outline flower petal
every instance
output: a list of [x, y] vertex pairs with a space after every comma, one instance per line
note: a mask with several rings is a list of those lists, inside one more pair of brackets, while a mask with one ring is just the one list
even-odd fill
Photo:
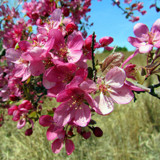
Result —
[[49, 125], [51, 126], [47, 129], [46, 136], [49, 141], [53, 140], [58, 137], [58, 134], [61, 133], [62, 129], [62, 127], [57, 126], [53, 124], [54, 125]]
[[73, 120], [73, 122], [77, 125], [83, 127], [87, 126], [90, 121], [91, 117], [91, 112], [89, 106], [83, 103], [79, 106], [78, 107], [75, 112], [74, 122]]
[[72, 105], [72, 101], [68, 100], [70, 101], [67, 101], [59, 105], [56, 109], [54, 115], [54, 119], [55, 123], [59, 126], [63, 126], [65, 125], [72, 120], [73, 117], [71, 116], [74, 115], [74, 106], [72, 107], [69, 106]]
[[117, 103], [120, 104], [126, 104], [130, 102], [132, 101], [130, 100], [132, 100], [134, 96], [131, 90], [125, 85], [124, 86], [120, 88], [117, 88], [113, 91], [116, 91], [114, 93], [110, 93], [111, 98]]
[[109, 114], [113, 111], [114, 107], [113, 109], [114, 106], [114, 103], [112, 99], [110, 97], [104, 96], [102, 92], [101, 91], [100, 95], [95, 98], [95, 100], [97, 103], [97, 108], [96, 106], [95, 110], [98, 114], [105, 115]]
[[70, 155], [74, 150], [75, 149], [73, 141], [69, 139], [66, 139], [65, 143], [65, 147], [66, 149], [67, 155]]
[[148, 25], [146, 25], [142, 23], [137, 23], [134, 27], [134, 33], [137, 37], [141, 38], [142, 37], [146, 34], [148, 34], [149, 30], [147, 26]]
[[108, 73], [106, 75], [105, 79], [106, 83], [105, 84], [115, 88], [119, 88], [123, 86], [126, 76], [125, 72], [122, 68], [118, 67], [113, 67], [115, 68], [110, 69]]
[[48, 115], [42, 115], [39, 119], [39, 124], [43, 126], [43, 127], [50, 126], [53, 122], [53, 117]]
[[63, 142], [59, 139], [56, 139], [52, 144], [51, 146], [53, 154], [54, 153], [59, 153], [61, 150], [63, 146]]
[[144, 44], [146, 45], [141, 45], [139, 48], [139, 52], [142, 53], [147, 53], [151, 51], [153, 47], [153, 45], [149, 44]]

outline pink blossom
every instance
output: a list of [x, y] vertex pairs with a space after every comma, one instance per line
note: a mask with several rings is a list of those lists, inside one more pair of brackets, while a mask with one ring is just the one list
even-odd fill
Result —
[[128, 21], [134, 22], [139, 21], [139, 16], [131, 16], [131, 19]]
[[[19, 106], [13, 105], [8, 109], [8, 114], [13, 116], [12, 120], [14, 121], [18, 121], [17, 126], [18, 129], [20, 129], [25, 126], [26, 122], [26, 120], [27, 116], [25, 116], [29, 111], [30, 110], [31, 110], [33, 106], [32, 106], [31, 102], [27, 100], [23, 100], [23, 101]], [[33, 123], [32, 126], [33, 128]]]
[[133, 0], [124, 0], [124, 3], [130, 4], [132, 1]]
[[48, 96], [54, 97], [61, 91], [65, 89], [65, 87], [71, 84], [76, 82], [77, 81], [83, 81], [87, 76], [87, 71], [84, 69], [77, 69], [77, 66], [75, 64], [69, 63], [63, 63], [65, 64], [57, 65], [56, 65], [47, 69], [44, 75], [43, 80], [43, 84], [48, 91]]
[[81, 32], [74, 31], [73, 33], [68, 36], [67, 43], [65, 43], [65, 41], [64, 36], [63, 36], [61, 31], [60, 30], [52, 29], [49, 34], [52, 36], [54, 41], [53, 48], [55, 52], [51, 54], [54, 60], [53, 62], [60, 61], [66, 63], [66, 62], [70, 63], [74, 63], [78, 62], [81, 58], [83, 53], [82, 51], [83, 43], [84, 43], [83, 38]]
[[59, 153], [61, 150], [63, 146], [63, 145], [65, 141], [65, 146], [67, 154], [69, 155], [73, 152], [74, 148], [74, 145], [72, 141], [68, 139], [67, 140], [67, 135], [64, 130], [62, 126], [57, 126], [54, 121], [52, 116], [47, 115], [42, 115], [39, 120], [40, 125], [44, 126], [45, 127], [50, 127], [47, 130], [46, 134], [47, 138], [49, 141], [54, 140], [51, 146], [53, 152], [55, 153]]
[[128, 40], [131, 44], [137, 48], [140, 53], [147, 53], [151, 51], [153, 47], [159, 48], [160, 46], [160, 19], [158, 19], [153, 25], [151, 29], [151, 30], [150, 32], [148, 28], [145, 24], [141, 23], [137, 23], [134, 27], [134, 33], [136, 37], [129, 37]]
[[97, 113], [104, 115], [111, 113], [113, 110], [114, 103], [122, 104], [126, 104], [130, 102], [133, 98], [133, 94], [131, 91], [125, 84], [126, 75], [124, 70], [118, 67], [114, 67], [106, 74], [104, 82], [100, 80], [99, 84], [100, 96], [97, 96], [95, 99], [98, 104], [96, 110]]
[[[62, 102], [57, 108], [55, 111], [54, 117], [54, 121], [60, 126], [63, 126], [70, 122], [72, 122], [77, 125], [83, 127], [87, 126], [90, 121], [91, 117], [91, 112], [89, 106], [84, 103], [87, 102], [94, 110], [96, 104], [92, 97], [88, 94], [91, 92], [95, 91], [95, 87], [91, 85], [90, 86], [88, 81], [88, 85], [91, 87], [88, 87], [89, 90], [83, 88], [83, 82], [80, 86], [78, 85], [73, 85], [74, 87], [71, 86], [67, 89], [61, 92], [57, 95], [57, 102]], [[82, 90], [81, 88], [82, 86]]]

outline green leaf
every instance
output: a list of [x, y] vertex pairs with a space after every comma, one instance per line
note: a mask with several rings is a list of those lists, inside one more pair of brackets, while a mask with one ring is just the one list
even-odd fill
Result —
[[19, 44], [17, 43], [15, 46], [15, 50], [17, 50], [19, 48]]
[[38, 118], [38, 115], [36, 111], [34, 111], [30, 113], [28, 117], [32, 119], [33, 118], [34, 119]]

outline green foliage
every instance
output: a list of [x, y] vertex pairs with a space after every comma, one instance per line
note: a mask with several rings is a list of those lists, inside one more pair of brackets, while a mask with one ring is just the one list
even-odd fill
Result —
[[116, 47], [115, 51], [118, 52], [127, 52], [129, 50], [125, 47]]
[[[94, 116], [94, 118], [97, 122], [97, 126], [101, 127], [104, 133], [102, 138], [97, 138], [92, 134], [92, 138], [85, 140], [80, 136], [74, 136], [75, 148], [76, 148], [72, 155], [68, 156], [67, 155], [64, 148], [60, 154], [56, 154], [52, 153], [51, 148], [51, 142], [48, 142], [46, 138], [46, 132], [47, 128], [41, 127], [36, 121], [33, 135], [27, 138], [24, 134], [25, 129], [18, 130], [16, 127], [16, 122], [11, 121], [11, 117], [7, 117], [8, 121], [2, 126], [0, 134], [1, 141], [0, 142], [1, 149], [0, 152], [0, 160], [14, 160], [18, 159], [23, 160], [47, 160], [45, 159], [54, 160], [117, 160], [160, 160], [160, 131], [159, 133], [160, 125], [160, 117], [159, 100], [146, 94], [142, 94], [138, 96], [136, 103], [131, 103], [127, 105], [116, 105], [114, 112], [107, 116], [103, 117], [98, 115]], [[54, 102], [47, 101], [43, 107], [48, 107], [48, 105], [53, 108], [56, 104]]]

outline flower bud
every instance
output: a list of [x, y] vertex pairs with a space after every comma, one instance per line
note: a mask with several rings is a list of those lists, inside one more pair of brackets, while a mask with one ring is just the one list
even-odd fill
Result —
[[69, 9], [68, 8], [64, 8], [63, 7], [62, 12], [65, 17], [68, 17], [70, 12], [69, 13]]
[[93, 127], [93, 132], [96, 137], [100, 137], [103, 136], [103, 132], [99, 127], [95, 127], [94, 129]]
[[28, 136], [32, 135], [33, 131], [32, 128], [28, 128], [25, 132], [25, 135]]
[[14, 95], [10, 95], [9, 98], [11, 101], [17, 101], [19, 98], [18, 97]]
[[72, 22], [68, 23], [66, 26], [66, 30], [68, 34], [70, 34], [75, 30], [77, 29], [77, 26]]
[[86, 139], [90, 138], [91, 134], [90, 130], [89, 132], [87, 132], [85, 131], [80, 134]]

